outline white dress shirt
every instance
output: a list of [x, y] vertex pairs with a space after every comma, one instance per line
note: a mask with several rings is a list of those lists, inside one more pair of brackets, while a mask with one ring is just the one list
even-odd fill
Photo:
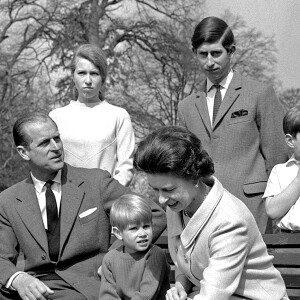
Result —
[[[212, 87], [214, 84], [207, 77], [207, 94], [206, 99], [207, 97], [207, 103], [209, 115], [211, 123], [212, 125], [213, 113], [214, 103], [214, 99], [216, 92], [216, 88], [212, 88]], [[226, 78], [225, 78], [219, 83], [220, 87], [221, 97], [222, 95], [222, 102], [224, 98], [227, 90], [228, 90], [229, 85], [233, 77], [233, 72], [231, 69], [230, 71]]]
[[[46, 198], [45, 196], [46, 192], [46, 188], [45, 183], [47, 182], [41, 181], [36, 178], [31, 174], [35, 189], [39, 205], [41, 212], [44, 225], [45, 229], [48, 229], [47, 223], [46, 202]], [[54, 194], [56, 200], [58, 211], [58, 215], [60, 210], [61, 196], [61, 170], [60, 170], [52, 181], [53, 181], [51, 188]]]

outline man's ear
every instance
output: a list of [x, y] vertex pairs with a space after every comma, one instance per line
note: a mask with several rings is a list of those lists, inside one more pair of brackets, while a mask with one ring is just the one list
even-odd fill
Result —
[[112, 232], [116, 237], [117, 239], [122, 240], [123, 238], [122, 237], [122, 233], [118, 228], [114, 226], [113, 228], [112, 226]]
[[28, 153], [25, 147], [23, 146], [17, 146], [17, 150], [19, 154], [24, 160], [29, 161], [30, 159], [28, 155]]
[[231, 56], [235, 53], [236, 49], [235, 45], [232, 45], [228, 51]]
[[289, 148], [293, 149], [294, 147], [294, 140], [291, 134], [286, 134], [285, 137], [286, 144], [287, 144]]

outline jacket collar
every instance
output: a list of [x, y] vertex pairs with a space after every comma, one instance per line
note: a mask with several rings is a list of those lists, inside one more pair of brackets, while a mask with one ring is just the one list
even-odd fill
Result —
[[211, 217], [215, 209], [219, 203], [222, 198], [223, 192], [224, 194], [224, 189], [222, 185], [216, 177], [212, 176], [213, 184], [211, 190], [199, 208], [189, 221], [188, 225], [184, 229], [182, 222], [182, 212], [177, 213], [168, 208], [168, 214], [172, 221], [170, 232], [170, 236], [172, 237], [180, 235], [181, 241], [185, 248], [189, 247], [205, 226]]
[[210, 133], [216, 129], [224, 116], [236, 100], [240, 94], [240, 91], [242, 87], [242, 76], [238, 72], [234, 72], [233, 77], [229, 85], [228, 89], [222, 102], [217, 116], [214, 124], [212, 128], [209, 116], [207, 104], [206, 94], [207, 84], [206, 80], [201, 84], [199, 92], [195, 94], [195, 104], [201, 118], [202, 118], [203, 122], [207, 129]]
[[[85, 193], [85, 182], [78, 174], [76, 169], [66, 164], [63, 165], [61, 180], [62, 188], [61, 211], [61, 227], [60, 246], [63, 247], [68, 236], [77, 217], [79, 209]], [[48, 244], [45, 230], [40, 230], [44, 227], [40, 210], [37, 199], [33, 182], [30, 174], [27, 179], [20, 183], [19, 191], [16, 198], [20, 203], [15, 207], [22, 221], [28, 230], [34, 236], [36, 240], [45, 251], [48, 251]]]

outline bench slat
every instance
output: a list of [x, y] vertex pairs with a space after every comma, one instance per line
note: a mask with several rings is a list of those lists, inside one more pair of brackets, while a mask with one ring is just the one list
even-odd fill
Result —
[[278, 234], [263, 234], [262, 236], [267, 246], [270, 247], [274, 246], [279, 247], [281, 246], [287, 248], [292, 248], [294, 247], [299, 248], [300, 246], [300, 233], [282, 233]]

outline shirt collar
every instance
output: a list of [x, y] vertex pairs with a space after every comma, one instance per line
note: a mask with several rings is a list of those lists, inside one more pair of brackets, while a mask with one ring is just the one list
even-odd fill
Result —
[[[37, 192], [40, 193], [41, 193], [44, 186], [46, 182], [40, 180], [34, 177], [34, 176], [31, 172], [31, 177], [33, 181], [34, 186]], [[52, 181], [57, 183], [60, 184], [61, 184], [61, 171], [60, 169]]]
[[[223, 88], [228, 89], [230, 83], [233, 77], [233, 70], [230, 70], [229, 74], [218, 84]], [[214, 83], [211, 82], [209, 78], [207, 78], [207, 92], [210, 91], [210, 90], [214, 84]]]
[[294, 165], [295, 164], [299, 166], [300, 166], [300, 161], [296, 160], [294, 155], [294, 153], [286, 163], [287, 166]]

